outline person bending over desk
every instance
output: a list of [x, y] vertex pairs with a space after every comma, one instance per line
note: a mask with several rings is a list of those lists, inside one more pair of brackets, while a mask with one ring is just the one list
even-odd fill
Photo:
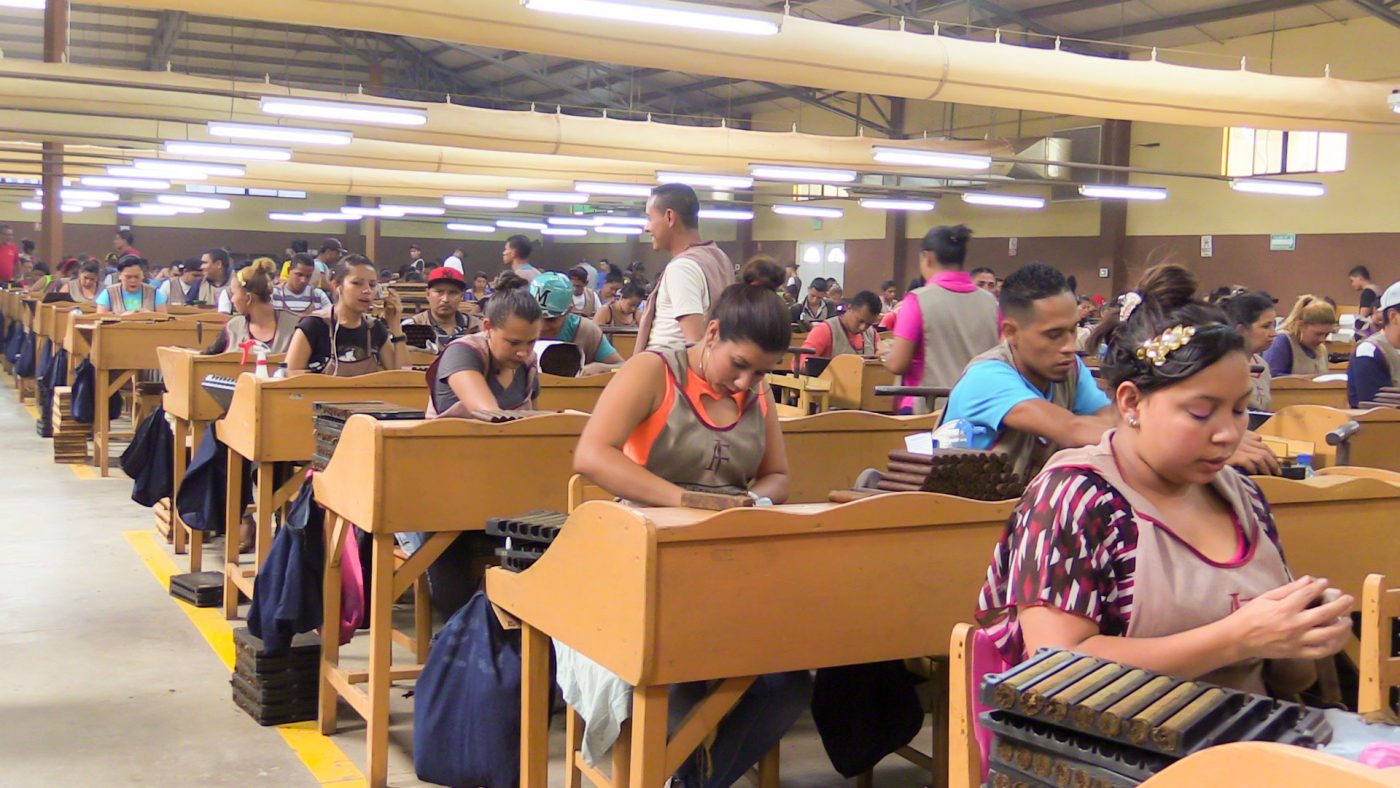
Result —
[[488, 302], [482, 331], [458, 339], [449, 344], [427, 372], [430, 393], [429, 418], [444, 416], [464, 416], [471, 410], [533, 410], [540, 391], [538, 363], [534, 349], [541, 332], [543, 313], [526, 280], [512, 272], [503, 272], [497, 280], [494, 293]]
[[1326, 580], [1290, 576], [1269, 507], [1256, 484], [1228, 464], [1246, 434], [1248, 404], [1252, 393], [1245, 342], [1224, 313], [1195, 299], [1183, 276], [1155, 276], [1153, 269], [1140, 289], [1141, 303], [1125, 303], [1123, 321], [1108, 333], [1108, 353], [1104, 364], [1122, 426], [1108, 431], [1098, 444], [1058, 453], [1027, 489], [995, 551], [978, 605], [979, 615], [1004, 658], [1014, 664], [1041, 647], [1061, 648], [1177, 676], [1203, 680], [1250, 692], [1292, 695], [1314, 683], [1314, 660], [1340, 652], [1350, 635], [1352, 598], [1328, 589]]
[[543, 318], [539, 339], [575, 343], [582, 350], [584, 365], [579, 375], [586, 376], [605, 373], [622, 365], [623, 359], [596, 323], [572, 310], [575, 285], [562, 275], [554, 272], [546, 272], [537, 276], [529, 286], [542, 310]]
[[[812, 349], [812, 355], [823, 358], [832, 358], [838, 355], [857, 355], [873, 359], [878, 353], [876, 325], [880, 319], [881, 299], [872, 291], [860, 291], [851, 300], [849, 306], [841, 315], [813, 324], [801, 347]], [[794, 369], [799, 369], [800, 357], [793, 360]]]
[[[1246, 292], [1224, 297], [1218, 304], [1226, 313], [1230, 322], [1245, 339], [1245, 350], [1250, 356], [1253, 391], [1249, 405], [1251, 409], [1265, 411], [1269, 410], [1271, 405], [1271, 376], [1267, 362], [1261, 354], [1273, 344], [1276, 335], [1275, 326], [1277, 312], [1272, 297], [1264, 293]], [[1252, 368], [1256, 366], [1262, 368], [1256, 373]]]
[[[614, 495], [640, 505], [681, 506], [686, 490], [743, 495], [783, 503], [789, 492], [788, 467], [773, 396], [764, 381], [792, 340], [788, 311], [780, 297], [746, 267], [744, 281], [726, 288], [711, 308], [702, 340], [692, 345], [637, 353], [606, 388], [575, 449], [575, 470]], [[810, 679], [806, 670], [759, 677], [720, 724], [713, 740], [688, 757], [676, 775], [686, 788], [733, 785], [775, 745], [810, 702]], [[710, 690], [709, 681], [674, 685], [670, 701], [670, 726], [673, 733], [690, 709], [702, 701]]]
[[603, 304], [594, 316], [593, 321], [603, 327], [634, 327], [638, 325], [640, 307], [647, 295], [645, 289], [637, 283], [628, 283], [619, 290], [616, 298]]
[[[1014, 471], [1032, 478], [1058, 448], [1095, 445], [1118, 418], [1111, 404], [1076, 353], [1078, 308], [1064, 275], [1044, 264], [1030, 264], [1007, 276], [1000, 293], [1002, 343], [971, 361], [953, 389], [942, 420], [962, 419], [985, 430], [972, 436], [972, 448], [1004, 450], [1010, 455]], [[1278, 462], [1258, 437], [1250, 435], [1231, 461], [1259, 473], [1278, 472]], [[1194, 293], [1195, 279], [1180, 266], [1159, 266], [1146, 273], [1138, 288], [1157, 288], [1159, 279], [1167, 279]], [[1110, 315], [1095, 335], [1101, 335], [1116, 325], [1117, 315]], [[1127, 296], [1129, 305], [1142, 298], [1137, 290]]]
[[259, 348], [270, 354], [285, 354], [300, 323], [296, 313], [274, 309], [272, 302], [277, 266], [271, 258], [263, 257], [235, 271], [229, 282], [230, 300], [236, 314], [225, 324], [224, 329], [205, 352], [212, 355], [240, 349], [245, 342], [251, 341], [255, 353]]
[[1354, 350], [1348, 366], [1348, 397], [1350, 406], [1357, 409], [1362, 402], [1373, 401], [1380, 388], [1400, 386], [1400, 338], [1400, 282], [1388, 287], [1377, 303], [1377, 312], [1381, 317], [1381, 329], [1360, 342]]
[[97, 261], [92, 260], [82, 263], [76, 276], [61, 286], [59, 292], [66, 293], [72, 297], [75, 303], [84, 304], [94, 304], [102, 290], [100, 286], [101, 266]]
[[1334, 307], [1323, 299], [1312, 295], [1303, 295], [1298, 299], [1272, 344], [1263, 354], [1272, 376], [1305, 375], [1309, 377], [1326, 374], [1329, 368], [1326, 340], [1329, 334], [1336, 330], [1338, 321]]
[[348, 255], [333, 280], [337, 295], [335, 305], [330, 312], [314, 314], [301, 320], [287, 351], [288, 374], [319, 373], [342, 377], [353, 377], [385, 370], [403, 369], [409, 365], [405, 336], [399, 323], [401, 306], [398, 294], [391, 290], [386, 293], [382, 321], [371, 316], [377, 285], [378, 271], [370, 260], [361, 255]]
[[119, 315], [137, 312], [165, 312], [166, 296], [153, 286], [145, 283], [146, 260], [132, 255], [121, 257], [117, 264], [116, 283], [105, 288], [95, 299], [98, 314], [112, 314]]

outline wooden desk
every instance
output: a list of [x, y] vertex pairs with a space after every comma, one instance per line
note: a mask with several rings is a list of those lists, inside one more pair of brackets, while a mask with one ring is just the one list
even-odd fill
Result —
[[890, 412], [894, 404], [889, 397], [876, 396], [874, 392], [876, 386], [894, 385], [897, 381], [895, 376], [877, 359], [848, 355], [834, 357], [820, 377], [830, 382], [831, 388], [830, 404], [832, 408], [876, 412]]
[[1400, 422], [1400, 408], [1379, 408], [1367, 410], [1343, 409], [1312, 405], [1299, 405], [1282, 409], [1257, 429], [1261, 435], [1312, 442], [1314, 446], [1315, 469], [1337, 465], [1337, 450], [1325, 442], [1326, 433], [1351, 421], [1356, 421], [1361, 429], [1348, 441], [1349, 451], [1347, 465], [1400, 471]]
[[[163, 406], [173, 422], [173, 484], [171, 502], [171, 525], [175, 554], [185, 553], [188, 538], [190, 572], [201, 572], [203, 531], [190, 528], [182, 522], [174, 503], [192, 451], [197, 450], [209, 425], [224, 415], [224, 410], [202, 387], [203, 380], [210, 374], [237, 379], [243, 372], [253, 372], [256, 364], [251, 360], [246, 364], [241, 363], [242, 351], [206, 356], [199, 350], [175, 347], [163, 347], [156, 350], [166, 390], [163, 396]], [[282, 362], [284, 355], [269, 356], [269, 363], [274, 366]]]
[[608, 340], [623, 358], [629, 358], [634, 354], [637, 341], [638, 333], [636, 327], [628, 327], [608, 328], [604, 327], [603, 331]]
[[830, 409], [831, 383], [821, 378], [802, 375], [770, 373], [765, 378], [773, 391], [780, 416], [787, 417], [796, 417], [825, 412]]
[[[499, 424], [457, 419], [381, 422], [360, 414], [349, 418], [328, 467], [313, 480], [317, 500], [327, 511], [327, 526], [333, 548], [328, 552], [324, 621], [340, 620], [340, 546], [355, 526], [373, 535], [370, 612], [370, 660], [368, 672], [349, 672], [339, 667], [339, 645], [335, 636], [322, 638], [319, 729], [328, 736], [337, 730], [337, 697], [341, 697], [367, 721], [367, 773], [371, 787], [386, 785], [390, 681], [417, 678], [422, 666], [392, 667], [392, 602], [425, 571], [462, 531], [482, 530], [490, 517], [520, 514], [537, 507], [564, 510], [574, 448], [588, 416], [578, 413], [545, 415]], [[506, 467], [529, 469], [512, 476], [509, 484], [481, 483], [456, 495], [425, 485], [425, 480], [442, 479], [446, 468], [455, 479], [489, 479]], [[395, 531], [433, 531], [428, 541], [396, 570], [394, 563]]]
[[1347, 408], [1348, 404], [1345, 380], [1317, 384], [1310, 376], [1286, 376], [1273, 379], [1271, 385], [1272, 396], [1271, 407], [1276, 411], [1294, 405], [1322, 405], [1337, 408]]
[[1400, 484], [1369, 478], [1328, 475], [1297, 482], [1276, 477], [1254, 477], [1271, 506], [1290, 568], [1295, 576], [1309, 575], [1328, 578], [1334, 587], [1340, 587], [1360, 600], [1365, 577], [1371, 573], [1400, 575]]
[[[384, 401], [408, 407], [426, 408], [428, 393], [421, 373], [396, 369], [347, 379], [309, 373], [279, 380], [261, 379], [246, 373], [239, 376], [228, 414], [216, 424], [217, 437], [228, 449], [224, 590], [224, 611], [227, 618], [236, 618], [240, 591], [251, 598], [255, 573], [264, 561], [271, 544], [273, 512], [285, 506], [302, 485], [302, 476], [296, 469], [280, 487], [276, 483], [275, 464], [282, 461], [302, 466], [315, 454], [314, 402]], [[256, 481], [256, 550], [253, 569], [240, 568], [236, 526], [242, 519], [243, 462], [259, 462]], [[439, 466], [418, 479], [439, 478], [447, 466]]]
[[[108, 475], [112, 433], [109, 412], [109, 397], [131, 381], [139, 370], [158, 369], [157, 348], [164, 346], [199, 347], [209, 333], [200, 329], [195, 320], [177, 319], [162, 315], [138, 314], [126, 319], [110, 320], [101, 315], [91, 326], [91, 336], [88, 357], [94, 368], [94, 422], [93, 426], [94, 462], [103, 477]], [[76, 318], [72, 322], [81, 334], [84, 318]]]
[[908, 416], [893, 416], [857, 411], [832, 411], [810, 416], [781, 420], [791, 479], [790, 503], [811, 503], [827, 501], [830, 490], [851, 488], [859, 472], [870, 467], [885, 468], [890, 451], [904, 449], [904, 436], [932, 429], [937, 420], [936, 415]]
[[551, 411], [572, 410], [588, 413], [592, 413], [603, 390], [612, 380], [616, 372], [610, 371], [604, 374], [574, 378], [570, 378], [547, 374], [540, 374], [541, 388], [538, 409]]
[[1143, 788], [1198, 788], [1225, 784], [1274, 788], [1395, 788], [1400, 785], [1400, 769], [1378, 769], [1326, 753], [1289, 745], [1264, 742], [1241, 742], [1207, 748], [1175, 763], [1142, 784]]
[[[630, 786], [659, 787], [727, 712], [757, 674], [948, 654], [948, 632], [973, 609], [990, 554], [1014, 502], [978, 502], [920, 493], [898, 493], [842, 505], [816, 504], [712, 512], [684, 509], [634, 509], [607, 502], [587, 502], [574, 512], [546, 554], [531, 568], [516, 575], [496, 567], [486, 572], [489, 599], [522, 624], [522, 786], [546, 786], [549, 637], [566, 643], [633, 685]], [[668, 742], [668, 688], [673, 684], [700, 680], [723, 680]]]

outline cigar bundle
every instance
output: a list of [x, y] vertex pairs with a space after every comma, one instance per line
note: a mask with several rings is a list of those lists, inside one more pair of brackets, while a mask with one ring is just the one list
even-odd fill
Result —
[[928, 455], [896, 450], [890, 453], [887, 470], [881, 473], [875, 488], [882, 491], [911, 491], [933, 492], [980, 500], [1004, 500], [1020, 497], [1024, 490], [1024, 480], [1012, 472], [1009, 458], [1005, 453], [979, 450], [938, 448]]
[[1014, 669], [984, 677], [981, 687], [982, 702], [997, 710], [989, 714], [998, 721], [1025, 720], [1050, 728], [1054, 736], [1089, 737], [1138, 753], [1176, 759], [1208, 746], [1235, 741], [1270, 741], [1315, 748], [1331, 741], [1331, 728], [1320, 710], [1197, 681], [1185, 680], [1096, 658], [1059, 650], [1043, 650]]

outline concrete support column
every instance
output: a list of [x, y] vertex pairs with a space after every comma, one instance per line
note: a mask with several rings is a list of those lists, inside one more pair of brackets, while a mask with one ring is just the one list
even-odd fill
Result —
[[[1126, 226], [1128, 202], [1121, 200], [1101, 200], [1100, 234], [1096, 252], [1096, 267], [1110, 269], [1109, 293], [1120, 293], [1126, 291], [1132, 284], [1129, 280], [1130, 273], [1126, 256]], [[1101, 163], [1110, 165], [1125, 166], [1130, 165], [1131, 145], [1131, 122], [1120, 120], [1105, 120], [1101, 145]], [[1128, 173], [1121, 171], [1100, 171], [1101, 183], [1121, 185], [1128, 183]]]
[[[41, 218], [40, 259], [48, 263], [52, 271], [56, 271], [63, 254], [63, 218], [60, 206], [63, 183], [64, 145], [54, 142], [42, 142], [41, 157], [41, 183], [44, 194]], [[62, 63], [66, 60], [69, 8], [68, 0], [49, 0], [45, 8], [44, 21], [44, 61], [48, 63]]]

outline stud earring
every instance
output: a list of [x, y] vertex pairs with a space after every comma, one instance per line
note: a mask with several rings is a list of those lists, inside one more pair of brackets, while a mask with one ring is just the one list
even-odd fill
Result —
[[1139, 420], [1134, 416], [1129, 416], [1127, 420], [1128, 425], [1133, 428], [1138, 428], [1140, 424]]

